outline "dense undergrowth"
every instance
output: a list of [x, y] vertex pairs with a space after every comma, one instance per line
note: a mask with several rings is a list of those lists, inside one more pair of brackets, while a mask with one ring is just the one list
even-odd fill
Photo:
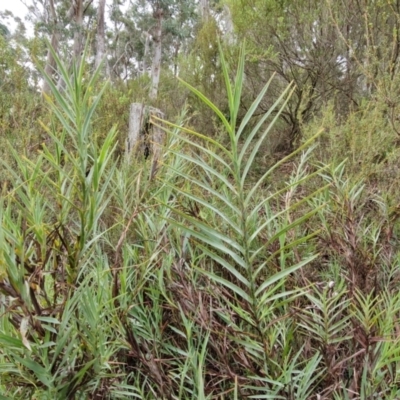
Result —
[[[223, 145], [212, 137], [189, 129], [185, 112], [175, 124], [153, 120], [168, 131], [168, 140], [156, 176], [151, 173], [152, 163], [118, 157], [116, 128], [100, 139], [96, 136], [95, 119], [102, 92], [96, 93], [98, 73], [88, 77], [83, 63], [70, 74], [57, 60], [67, 86], [61, 94], [52, 83], [52, 97], [46, 100], [51, 111], [50, 123], [42, 124], [49, 138], [31, 159], [8, 147], [12, 160], [3, 162], [7, 181], [1, 196], [0, 263], [1, 314], [0, 321], [0, 394], [4, 399], [297, 399], [399, 399], [400, 326], [399, 255], [396, 224], [398, 209], [347, 175], [345, 162], [320, 164], [315, 161], [315, 142], [322, 133], [317, 130], [293, 153], [261, 171], [258, 154], [293, 90], [290, 85], [255, 126], [250, 124], [254, 111], [268, 91], [268, 84], [238, 123], [245, 60], [243, 50], [233, 83], [226, 63], [222, 61], [229, 107], [229, 118], [197, 90], [186, 85], [219, 119], [226, 136]], [[289, 168], [284, 180], [276, 176]]]

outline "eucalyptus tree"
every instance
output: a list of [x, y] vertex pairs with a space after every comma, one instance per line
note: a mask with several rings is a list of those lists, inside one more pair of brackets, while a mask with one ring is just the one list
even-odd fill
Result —
[[[180, 50], [191, 36], [191, 29], [197, 16], [195, 13], [196, 9], [194, 1], [164, 0], [149, 0], [146, 2], [138, 2], [138, 11], [144, 17], [143, 22], [150, 21], [150, 30], [153, 48], [151, 63], [151, 83], [149, 97], [154, 101], [157, 97], [161, 69], [162, 55], [173, 69], [175, 76], [177, 73], [177, 58]], [[148, 10], [151, 14], [149, 19]], [[164, 44], [164, 52], [162, 51]]]
[[[96, 49], [95, 68], [97, 69], [105, 57], [106, 55], [105, 32], [105, 12], [106, 0], [98, 0], [97, 18], [96, 39]], [[107, 76], [109, 73], [108, 62], [106, 65]]]
[[115, 77], [129, 78], [148, 74], [151, 82], [149, 92], [149, 97], [154, 100], [157, 96], [162, 62], [177, 75], [178, 69], [178, 54], [188, 49], [188, 43], [194, 37], [193, 30], [198, 17], [196, 0], [140, 0], [127, 4], [119, 0], [114, 0], [110, 14], [110, 18], [113, 26], [109, 32], [111, 37], [112, 61], [112, 71]]
[[[41, 38], [46, 38], [50, 43], [57, 55], [62, 49], [67, 53], [69, 58], [78, 62], [84, 46], [84, 39], [87, 34], [94, 19], [95, 12], [93, 6], [93, 0], [32, 0], [26, 3], [29, 12], [28, 19], [34, 24], [35, 36]], [[44, 72], [50, 76], [57, 77], [58, 73], [52, 52], [48, 49], [46, 58]], [[45, 93], [49, 93], [49, 85], [45, 82], [42, 89]]]

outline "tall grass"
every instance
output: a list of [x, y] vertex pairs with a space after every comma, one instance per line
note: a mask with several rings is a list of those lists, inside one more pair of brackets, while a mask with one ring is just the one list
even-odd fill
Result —
[[[400, 299], [395, 289], [398, 278], [398, 250], [393, 241], [395, 219], [378, 198], [370, 200], [381, 217], [378, 221], [366, 213], [362, 187], [344, 179], [343, 165], [318, 167], [309, 162], [314, 137], [255, 179], [253, 173], [256, 156], [289, 98], [294, 86], [290, 84], [256, 126], [248, 129], [260, 102], [268, 92], [269, 81], [242, 119], [238, 121], [244, 76], [245, 52], [242, 48], [235, 77], [221, 54], [221, 62], [228, 98], [229, 118], [195, 88], [182, 83], [216, 114], [230, 141], [226, 147], [207, 135], [188, 129], [184, 112], [178, 122], [152, 121], [168, 130], [168, 139], [155, 180], [149, 165], [136, 161], [126, 163], [115, 156], [117, 133], [113, 128], [100, 145], [92, 124], [102, 92], [94, 93], [98, 73], [88, 74], [84, 62], [68, 71], [54, 53], [66, 86], [61, 94], [48, 78], [52, 94], [47, 100], [53, 123], [45, 127], [50, 139], [34, 162], [9, 148], [17, 169], [4, 164], [13, 178], [8, 189], [3, 191], [0, 212], [0, 273], [1, 305], [0, 328], [0, 395], [10, 399], [240, 399], [280, 399], [377, 398], [398, 399], [398, 321]], [[293, 172], [282, 187], [271, 185], [280, 167], [291, 163]]]

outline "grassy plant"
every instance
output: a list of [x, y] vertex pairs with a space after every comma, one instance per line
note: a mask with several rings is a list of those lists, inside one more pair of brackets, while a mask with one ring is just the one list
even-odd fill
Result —
[[[105, 364], [111, 347], [104, 347], [109, 335], [106, 330], [96, 331], [101, 319], [107, 317], [106, 305], [108, 292], [103, 288], [108, 276], [104, 273], [109, 269], [105, 258], [97, 251], [103, 229], [100, 220], [108, 202], [107, 191], [114, 167], [110, 163], [116, 131], [112, 129], [100, 148], [95, 147], [92, 140], [91, 119], [102, 93], [96, 96], [90, 93], [98, 74], [93, 75], [84, 88], [82, 84], [85, 75], [84, 64], [72, 69], [72, 76], [64, 67], [61, 61], [57, 60], [67, 87], [62, 95], [48, 77], [53, 97], [47, 99], [51, 111], [62, 127], [60, 135], [50, 127], [45, 127], [52, 143], [49, 147], [45, 147], [36, 161], [32, 161], [10, 148], [17, 166], [16, 170], [10, 168], [12, 189], [3, 200], [1, 212], [1, 246], [0, 250], [1, 270], [0, 287], [6, 298], [2, 308], [9, 320], [2, 319], [1, 331], [2, 343], [2, 357], [8, 367], [2, 369], [2, 384], [9, 396], [24, 398], [72, 398], [82, 392], [92, 376], [106, 374]], [[85, 292], [89, 286], [94, 292], [90, 294]]]
[[[383, 199], [366, 197], [363, 186], [345, 178], [344, 165], [320, 168], [310, 164], [313, 138], [255, 178], [254, 170], [258, 155], [294, 88], [290, 84], [267, 113], [254, 124], [254, 113], [267, 92], [270, 81], [238, 123], [244, 76], [245, 53], [242, 49], [235, 77], [221, 54], [221, 62], [229, 107], [229, 116], [196, 89], [184, 83], [215, 115], [227, 137], [220, 142], [205, 134], [189, 130], [185, 112], [177, 123], [153, 121], [168, 130], [168, 139], [157, 175], [151, 173], [151, 164], [140, 160], [127, 163], [114, 157], [117, 140], [115, 128], [105, 136], [95, 130], [96, 111], [102, 92], [95, 93], [97, 73], [88, 74], [84, 62], [70, 71], [56, 58], [66, 86], [62, 93], [50, 82], [52, 97], [47, 97], [52, 123], [44, 126], [50, 139], [34, 161], [11, 149], [12, 163], [4, 163], [12, 180], [2, 195], [0, 237], [0, 395], [12, 399], [223, 399], [331, 399], [398, 398], [400, 296], [397, 292], [399, 252], [395, 242], [397, 209], [386, 205]], [[283, 165], [292, 169], [283, 185], [277, 185], [275, 176]]]
[[[236, 125], [244, 73], [244, 52], [242, 51], [235, 81], [231, 84], [229, 68], [222, 57], [222, 63], [230, 110], [229, 119], [212, 103], [193, 87], [185, 85], [214, 111], [221, 121], [229, 137], [230, 146], [226, 148], [207, 136], [184, 129], [170, 135], [193, 146], [193, 152], [170, 151], [184, 167], [174, 170], [175, 174], [183, 179], [186, 184], [181, 185], [171, 181], [163, 183], [173, 188], [175, 200], [168, 204], [175, 217], [168, 217], [168, 223], [180, 230], [205, 258], [201, 266], [187, 260], [187, 268], [193, 269], [208, 282], [209, 291], [220, 292], [215, 318], [221, 319], [228, 325], [223, 331], [212, 336], [209, 342], [229, 341], [230, 354], [219, 354], [224, 361], [220, 374], [232, 381], [234, 377], [239, 377], [241, 395], [253, 393], [263, 393], [260, 398], [299, 393], [306, 399], [308, 391], [297, 382], [291, 389], [287, 389], [287, 382], [294, 382], [297, 364], [285, 363], [292, 373], [280, 368], [285, 356], [289, 357], [289, 347], [298, 345], [293, 342], [296, 328], [291, 322], [289, 305], [301, 292], [290, 286], [289, 276], [312, 260], [313, 256], [309, 254], [301, 255], [293, 249], [299, 249], [311, 237], [299, 235], [303, 223], [320, 209], [307, 210], [303, 215], [296, 215], [295, 210], [305, 204], [314, 193], [296, 198], [297, 189], [310, 177], [305, 171], [306, 156], [302, 161], [291, 180], [283, 190], [260, 196], [260, 192], [278, 165], [272, 166], [250, 189], [246, 184], [255, 157], [290, 96], [291, 86], [278, 98], [273, 106], [245, 138], [243, 132], [268, 89], [269, 82], [248, 111], [237, 130]], [[316, 368], [318, 356], [312, 358], [306, 368]], [[284, 339], [278, 329], [280, 319], [284, 319]], [[260, 128], [271, 117], [267, 128], [260, 133]], [[282, 208], [280, 200], [286, 194], [286, 201]], [[182, 209], [181, 204], [190, 204], [190, 209]], [[298, 152], [310, 144], [306, 143]]]

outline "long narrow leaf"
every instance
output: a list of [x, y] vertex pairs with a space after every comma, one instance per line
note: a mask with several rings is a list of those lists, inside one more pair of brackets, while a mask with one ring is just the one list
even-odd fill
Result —
[[[271, 122], [262, 134], [255, 144], [253, 142], [253, 149], [245, 164], [241, 179], [241, 185], [244, 186], [245, 181], [247, 177], [249, 171], [253, 164], [255, 157], [259, 151], [262, 144], [270, 131], [277, 121], [287, 104], [289, 100], [290, 96], [294, 89], [292, 91], [283, 103], [281, 107], [276, 114]], [[278, 99], [277, 102], [280, 102], [283, 97], [290, 88], [292, 86], [288, 86], [288, 87], [282, 94]], [[244, 151], [248, 148], [244, 147], [242, 153], [244, 156]]]
[[321, 129], [318, 133], [309, 139], [303, 144], [300, 146], [293, 152], [276, 163], [260, 178], [247, 195], [245, 200], [245, 204], [248, 204], [256, 192], [264, 182], [267, 177], [277, 168], [281, 165], [285, 163], [290, 159], [303, 150], [316, 140], [316, 138], [320, 136], [323, 131]]
[[305, 259], [293, 266], [283, 270], [275, 274], [269, 278], [256, 290], [255, 294], [256, 296], [260, 296], [266, 288], [270, 286], [276, 282], [286, 277], [297, 270], [308, 264], [316, 258], [317, 256], [314, 255], [306, 259]]
[[205, 104], [211, 109], [212, 109], [222, 122], [223, 123], [226, 130], [231, 133], [231, 127], [229, 123], [221, 111], [205, 96], [199, 91], [193, 87], [189, 84], [178, 78], [183, 85], [185, 86], [197, 96]]

